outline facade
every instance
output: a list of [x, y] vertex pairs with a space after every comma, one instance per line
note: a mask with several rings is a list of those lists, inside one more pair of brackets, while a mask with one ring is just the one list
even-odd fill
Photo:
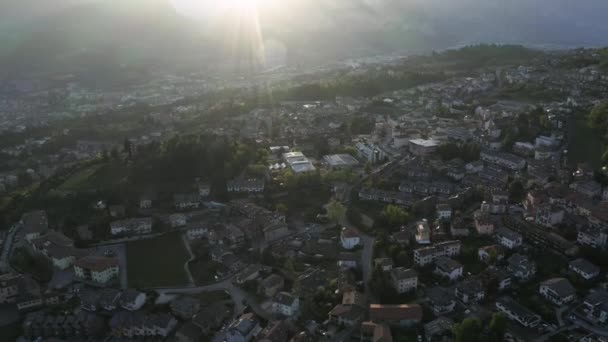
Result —
[[579, 258], [574, 260], [569, 263], [569, 270], [577, 274], [581, 277], [586, 280], [591, 280], [597, 277], [600, 273], [600, 268], [583, 258]]
[[411, 269], [406, 269], [402, 267], [396, 267], [398, 268], [393, 268], [390, 272], [391, 279], [394, 287], [398, 293], [404, 293], [417, 290], [418, 281], [418, 276], [415, 270]]
[[413, 139], [409, 141], [409, 150], [413, 155], [423, 157], [428, 156], [435, 152], [439, 146], [439, 142], [435, 140], [431, 139]]
[[410, 326], [418, 324], [422, 321], [423, 314], [423, 310], [421, 306], [417, 304], [386, 305], [380, 304], [370, 304], [369, 309], [369, 316], [370, 320], [377, 323], [381, 323], [398, 326]]
[[358, 152], [358, 156], [365, 161], [373, 164], [378, 163], [384, 160], [387, 156], [385, 152], [379, 147], [369, 143], [365, 142], [360, 142], [355, 145]]
[[301, 152], [289, 152], [283, 154], [283, 158], [287, 164], [295, 174], [300, 174], [312, 172], [316, 171], [316, 169], [310, 160]]
[[287, 292], [279, 292], [273, 300], [272, 307], [272, 312], [288, 317], [296, 316], [299, 311], [299, 298]]
[[443, 257], [447, 257], [451, 258], [460, 254], [461, 246], [461, 242], [457, 240], [452, 241], [447, 241], [439, 243], [429, 247], [425, 247], [414, 250], [414, 260], [417, 266], [425, 266], [433, 263], [436, 258]]
[[507, 269], [512, 273], [514, 277], [521, 281], [526, 281], [532, 278], [536, 273], [536, 264], [525, 256], [521, 254], [516, 253], [511, 256], [508, 260], [508, 264]]
[[574, 300], [576, 292], [575, 288], [572, 285], [566, 278], [553, 278], [542, 282], [539, 288], [539, 293], [546, 299], [550, 301], [554, 304], [560, 306], [571, 302]]
[[536, 327], [540, 323], [541, 319], [540, 316], [531, 311], [511, 298], [509, 297], [501, 297], [496, 302], [496, 309], [501, 312], [505, 314], [508, 318], [520, 324], [525, 327], [532, 328]]
[[114, 221], [110, 223], [110, 229], [112, 235], [128, 234], [140, 235], [152, 233], [152, 218], [149, 217], [145, 218], [134, 218], [122, 220]]
[[343, 228], [340, 234], [340, 241], [343, 248], [346, 249], [350, 250], [358, 246], [361, 242], [360, 235], [359, 231], [355, 228]]
[[437, 217], [439, 220], [448, 221], [451, 219], [452, 215], [452, 207], [447, 204], [438, 204], [436, 209]]
[[262, 179], [238, 179], [232, 180], [227, 182], [227, 192], [244, 193], [262, 193], [265, 188], [265, 181]]
[[337, 154], [333, 155], [325, 155], [322, 159], [329, 169], [334, 170], [341, 170], [350, 169], [360, 164], [354, 157], [349, 154]]
[[501, 228], [496, 231], [495, 237], [497, 241], [504, 247], [508, 249], [512, 250], [519, 247], [523, 244], [523, 239], [522, 235], [518, 233], [507, 228]]
[[85, 281], [92, 282], [100, 285], [104, 285], [117, 278], [119, 274], [119, 266], [117, 258], [112, 258], [100, 256], [87, 256], [77, 260], [74, 264], [74, 273], [78, 279]]
[[462, 277], [463, 271], [463, 267], [458, 261], [445, 257], [440, 257], [435, 260], [435, 268], [434, 273], [447, 278], [452, 281]]

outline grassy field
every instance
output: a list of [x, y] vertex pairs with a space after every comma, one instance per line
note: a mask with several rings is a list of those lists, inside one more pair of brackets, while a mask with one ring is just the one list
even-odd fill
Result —
[[188, 285], [188, 278], [184, 269], [184, 264], [189, 260], [190, 256], [184, 245], [179, 233], [171, 233], [156, 238], [129, 242], [127, 245], [127, 270], [129, 287], [141, 288], [142, 287], [176, 287]]
[[93, 190], [112, 186], [117, 184], [124, 180], [126, 176], [127, 170], [125, 166], [119, 163], [109, 163], [105, 164], [98, 164], [87, 167], [74, 173], [62, 184], [56, 189], [60, 191], [82, 191]]

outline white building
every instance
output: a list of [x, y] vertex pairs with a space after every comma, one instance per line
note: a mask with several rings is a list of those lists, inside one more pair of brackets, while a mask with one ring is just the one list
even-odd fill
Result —
[[343, 228], [340, 235], [340, 241], [343, 248], [349, 250], [354, 248], [361, 244], [360, 234], [359, 231], [355, 228], [350, 227], [352, 228]]
[[310, 160], [301, 152], [291, 152], [283, 154], [283, 158], [295, 174], [299, 174], [311, 172], [314, 172], [316, 169]]
[[112, 258], [100, 256], [86, 256], [79, 259], [74, 263], [74, 273], [78, 279], [93, 282], [99, 284], [106, 284], [119, 276], [119, 264], [117, 258]]
[[442, 257], [446, 257], [450, 258], [456, 256], [460, 254], [461, 246], [461, 242], [456, 240], [454, 241], [447, 241], [435, 244], [434, 246], [425, 247], [414, 250], [414, 260], [417, 266], [425, 266], [433, 263], [436, 258]]
[[434, 153], [439, 145], [439, 141], [432, 139], [413, 139], [409, 141], [409, 151], [414, 155], [424, 157]]
[[539, 293], [546, 299], [559, 306], [572, 302], [574, 299], [576, 294], [576, 290], [569, 281], [565, 278], [552, 278], [541, 283], [539, 289]]
[[437, 214], [437, 218], [441, 220], [448, 221], [451, 219], [452, 215], [452, 209], [450, 205], [446, 204], [438, 204], [436, 210]]
[[520, 247], [523, 243], [523, 239], [522, 235], [516, 232], [506, 228], [501, 228], [496, 231], [496, 238], [499, 243], [503, 246], [509, 249], [514, 249]]
[[279, 314], [287, 317], [291, 317], [296, 315], [299, 311], [299, 298], [287, 292], [280, 292], [274, 297], [272, 305], [272, 309], [275, 314]]
[[399, 293], [403, 293], [412, 291], [417, 289], [418, 277], [416, 271], [412, 269], [406, 269], [401, 267], [391, 269], [390, 273], [393, 286], [397, 291]]
[[434, 273], [447, 278], [452, 281], [462, 277], [463, 271], [463, 267], [458, 261], [445, 257], [440, 257], [435, 260], [435, 268]]
[[385, 152], [379, 147], [369, 143], [365, 142], [360, 142], [356, 144], [356, 148], [358, 152], [359, 157], [364, 160], [373, 164], [383, 161], [387, 156]]
[[114, 221], [110, 223], [111, 233], [112, 235], [127, 234], [136, 234], [138, 235], [151, 233], [152, 229], [152, 218], [134, 218], [122, 220]]

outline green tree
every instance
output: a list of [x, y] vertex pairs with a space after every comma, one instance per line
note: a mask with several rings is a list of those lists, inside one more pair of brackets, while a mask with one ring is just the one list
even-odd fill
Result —
[[489, 340], [492, 342], [498, 342], [503, 341], [504, 336], [506, 329], [507, 323], [507, 319], [503, 313], [494, 313], [491, 321], [489, 327], [489, 332], [490, 336]]
[[372, 166], [371, 162], [366, 162], [365, 167], [364, 165], [364, 170], [367, 175], [371, 174], [372, 170]]
[[524, 198], [526, 193], [523, 185], [520, 180], [515, 180], [510, 183], [508, 188], [509, 194], [509, 199], [513, 202], [521, 202]]
[[332, 200], [327, 206], [327, 214], [329, 218], [332, 222], [337, 223], [341, 222], [345, 217], [347, 211], [346, 207], [339, 202], [335, 200]]
[[477, 342], [481, 340], [481, 324], [478, 319], [470, 318], [465, 318], [461, 323], [457, 324], [454, 328], [455, 342]]
[[388, 224], [393, 227], [402, 225], [406, 223], [409, 219], [409, 215], [407, 211], [400, 207], [395, 205], [387, 205], [383, 210], [382, 214], [386, 219]]

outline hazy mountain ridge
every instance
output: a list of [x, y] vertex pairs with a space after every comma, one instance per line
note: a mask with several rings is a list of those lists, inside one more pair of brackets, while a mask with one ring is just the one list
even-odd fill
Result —
[[[487, 42], [500, 42], [532, 44], [577, 45], [608, 45], [608, 25], [603, 14], [608, 13], [608, 2], [599, 0], [512, 0], [507, 3], [501, 0], [456, 0], [447, 2], [439, 0], [291, 0], [281, 13], [260, 13], [264, 36], [283, 41], [290, 51], [289, 55], [292, 63], [329, 60], [359, 55], [397, 51], [415, 51], [444, 48], [464, 43]], [[66, 68], [124, 64], [137, 65], [167, 65], [198, 57], [210, 61], [221, 56], [220, 48], [225, 35], [223, 25], [209, 26], [177, 14], [167, 0], [127, 0], [119, 2], [107, 0], [61, 0], [49, 1], [23, 0], [16, 3], [0, 4], [0, 42], [4, 47], [0, 53], [0, 59], [5, 71], [22, 72], [34, 68]]]

